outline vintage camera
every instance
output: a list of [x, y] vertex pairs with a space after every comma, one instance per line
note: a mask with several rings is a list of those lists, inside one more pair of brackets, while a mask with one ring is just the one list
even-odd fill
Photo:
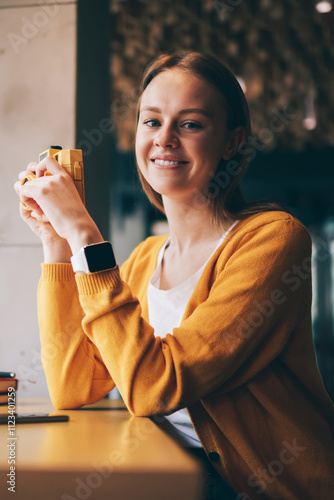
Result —
[[[82, 151], [78, 149], [64, 149], [63, 151], [61, 146], [51, 146], [46, 150], [39, 154], [39, 161], [41, 161], [47, 156], [51, 156], [56, 159], [56, 160], [73, 179], [77, 190], [84, 204], [85, 203], [84, 180], [84, 168], [83, 164]], [[21, 185], [22, 185], [36, 177], [34, 174], [30, 174], [22, 179]], [[30, 208], [21, 201], [21, 202], [25, 209], [31, 210]], [[44, 175], [52, 175], [50, 172], [46, 171]]]

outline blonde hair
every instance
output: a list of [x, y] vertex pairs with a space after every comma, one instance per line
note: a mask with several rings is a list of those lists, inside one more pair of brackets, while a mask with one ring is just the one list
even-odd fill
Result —
[[[237, 80], [230, 70], [215, 57], [192, 51], [175, 50], [162, 54], [156, 58], [146, 67], [141, 80], [138, 107], [138, 117], [141, 96], [151, 81], [161, 72], [176, 68], [190, 73], [208, 82], [217, 88], [225, 100], [227, 112], [227, 127], [231, 131], [240, 126], [244, 128], [246, 140], [231, 160], [227, 161], [221, 159], [211, 180], [204, 188], [204, 193], [195, 193], [194, 203], [207, 203], [210, 207], [216, 220], [220, 221], [224, 217], [241, 219], [262, 211], [287, 210], [276, 203], [268, 202], [254, 202], [250, 203], [245, 200], [241, 191], [240, 184], [241, 180], [245, 174], [250, 160], [251, 150], [247, 142], [251, 135], [251, 126], [248, 105], [244, 94]], [[142, 174], [137, 164], [138, 173], [143, 188], [151, 203], [164, 213], [162, 196], [151, 187]]]

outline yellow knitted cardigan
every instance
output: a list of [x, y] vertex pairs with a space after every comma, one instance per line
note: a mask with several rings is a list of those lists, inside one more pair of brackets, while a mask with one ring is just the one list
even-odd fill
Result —
[[285, 212], [267, 212], [252, 216], [238, 223], [211, 257], [187, 305], [181, 325], [163, 338], [155, 337], [148, 321], [147, 292], [148, 282], [155, 270], [158, 254], [167, 236], [149, 238], [138, 246], [120, 269], [75, 277], [69, 264], [43, 264], [38, 293], [38, 308], [43, 362], [52, 401], [56, 408], [75, 408], [97, 401], [106, 395], [116, 384], [129, 411], [136, 416], [149, 416], [169, 413], [186, 406], [202, 444], [220, 474], [236, 492], [238, 499], [321, 500], [330, 498], [334, 490], [334, 449], [333, 440], [334, 408], [323, 386], [316, 364], [311, 322], [311, 239], [303, 224]]

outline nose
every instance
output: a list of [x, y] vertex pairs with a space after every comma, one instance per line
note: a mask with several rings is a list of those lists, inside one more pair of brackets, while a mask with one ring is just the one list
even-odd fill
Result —
[[167, 148], [177, 148], [179, 145], [179, 140], [178, 138], [175, 130], [173, 130], [172, 126], [166, 125], [167, 126], [162, 126], [157, 129], [157, 132], [154, 138], [154, 145], [158, 147]]

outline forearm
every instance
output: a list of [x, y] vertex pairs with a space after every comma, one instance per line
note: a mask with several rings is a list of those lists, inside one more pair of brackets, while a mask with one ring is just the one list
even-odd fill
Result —
[[114, 387], [114, 383], [104, 365], [97, 348], [88, 340], [81, 327], [83, 312], [79, 303], [77, 290], [71, 265], [44, 265], [38, 291], [38, 311], [41, 341], [41, 354], [51, 399], [56, 408], [73, 408], [94, 402], [102, 398]]
[[78, 252], [80, 248], [86, 245], [102, 242], [103, 238], [97, 227], [92, 223], [91, 227], [86, 227], [79, 229], [73, 228], [73, 233], [69, 241], [59, 237], [54, 237], [52, 238], [48, 237], [42, 240], [43, 244], [44, 262], [46, 264], [51, 264], [70, 263], [71, 256]]

